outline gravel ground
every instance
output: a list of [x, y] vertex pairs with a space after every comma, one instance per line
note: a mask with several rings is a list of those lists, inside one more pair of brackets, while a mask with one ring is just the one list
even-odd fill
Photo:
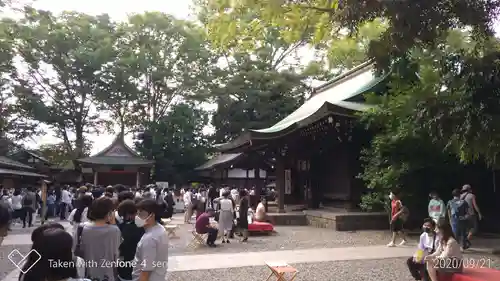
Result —
[[251, 236], [247, 243], [239, 243], [237, 239], [231, 240], [232, 244], [223, 244], [219, 247], [214, 249], [205, 247], [200, 247], [193, 249], [186, 247], [192, 239], [191, 229], [192, 225], [180, 225], [180, 229], [176, 232], [180, 238], [174, 239], [170, 239], [171, 249], [170, 255], [185, 255], [194, 254], [217, 253], [252, 252], [302, 249], [321, 248], [332, 248], [358, 246], [379, 245], [386, 245], [390, 239], [390, 233], [385, 231], [369, 231], [347, 232], [340, 232], [328, 229], [324, 229], [305, 226], [276, 226], [276, 234], [260, 236]]
[[[382, 259], [380, 260], [373, 260], [351, 261], [298, 264], [293, 265], [299, 272], [295, 280], [314, 281], [378, 281], [382, 280], [387, 281], [394, 281], [413, 280], [407, 269], [404, 261], [400, 259]], [[248, 267], [199, 271], [172, 272], [167, 275], [167, 281], [183, 281], [188, 280], [192, 281], [213, 280], [223, 281], [246, 280], [266, 280], [270, 272], [265, 266], [257, 266], [255, 267]], [[491, 259], [492, 268], [500, 269], [500, 261], [497, 257], [495, 261], [493, 257], [481, 257]]]

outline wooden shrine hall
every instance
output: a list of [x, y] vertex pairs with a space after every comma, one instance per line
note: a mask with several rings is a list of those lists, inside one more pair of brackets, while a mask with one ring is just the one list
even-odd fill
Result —
[[123, 134], [119, 134], [109, 146], [100, 152], [92, 156], [86, 158], [82, 158], [77, 160], [82, 166], [85, 181], [92, 182], [96, 185], [100, 185], [105, 186], [110, 185], [121, 184], [138, 187], [148, 183], [149, 173], [154, 161], [147, 160], [141, 157], [131, 148], [125, 143]]
[[359, 157], [361, 148], [370, 141], [370, 135], [362, 126], [358, 126], [356, 113], [371, 108], [365, 102], [363, 95], [370, 92], [383, 93], [387, 90], [387, 75], [377, 76], [372, 62], [366, 62], [339, 76], [315, 89], [312, 96], [301, 106], [285, 118], [269, 128], [254, 130], [248, 130], [230, 142], [215, 146], [222, 153], [248, 153], [259, 151], [276, 162], [276, 187], [279, 199], [279, 211], [283, 213], [285, 204], [303, 204], [313, 209], [323, 205], [353, 209], [357, 206], [364, 187], [363, 182], [356, 177], [362, 169]]
[[263, 161], [262, 158], [255, 154], [235, 153], [215, 154], [210, 160], [195, 169], [200, 177], [205, 181], [209, 181], [217, 186], [226, 185], [250, 189], [252, 186], [259, 190], [263, 188], [267, 184], [271, 177], [271, 174], [274, 174], [274, 166], [268, 161]]

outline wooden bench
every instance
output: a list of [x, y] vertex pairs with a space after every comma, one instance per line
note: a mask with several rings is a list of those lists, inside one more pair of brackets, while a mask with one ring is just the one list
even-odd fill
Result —
[[439, 273], [439, 280], [442, 281], [500, 281], [500, 270], [491, 269], [487, 268], [467, 268], [461, 273]]

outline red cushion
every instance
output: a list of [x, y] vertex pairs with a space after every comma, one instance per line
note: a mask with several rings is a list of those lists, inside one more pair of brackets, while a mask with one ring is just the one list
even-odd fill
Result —
[[248, 229], [250, 232], [254, 231], [269, 232], [274, 230], [274, 229], [273, 225], [267, 222], [259, 222], [255, 221], [248, 225]]
[[441, 281], [495, 281], [500, 280], [500, 272], [499, 270], [483, 268], [466, 268], [463, 273], [445, 274], [440, 274], [439, 279]]

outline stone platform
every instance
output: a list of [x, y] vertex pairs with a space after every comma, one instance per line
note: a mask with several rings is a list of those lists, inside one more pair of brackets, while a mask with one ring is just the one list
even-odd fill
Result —
[[304, 226], [308, 225], [307, 222], [306, 215], [302, 212], [295, 212], [291, 211], [293, 212], [277, 213], [268, 213], [268, 215], [273, 223], [274, 225], [281, 226], [285, 226], [289, 225], [294, 226]]
[[307, 222], [307, 224], [315, 227], [332, 229], [338, 231], [376, 230], [384, 230], [389, 229], [389, 222], [388, 215], [385, 213], [350, 212], [343, 210], [331, 211], [333, 210], [305, 210], [304, 212]]
[[275, 225], [289, 225], [300, 226], [309, 225], [314, 227], [332, 229], [338, 231], [376, 230], [385, 230], [389, 229], [388, 215], [385, 213], [371, 213], [347, 211], [344, 209], [329, 209], [296, 211], [288, 211], [284, 213], [267, 213]]

